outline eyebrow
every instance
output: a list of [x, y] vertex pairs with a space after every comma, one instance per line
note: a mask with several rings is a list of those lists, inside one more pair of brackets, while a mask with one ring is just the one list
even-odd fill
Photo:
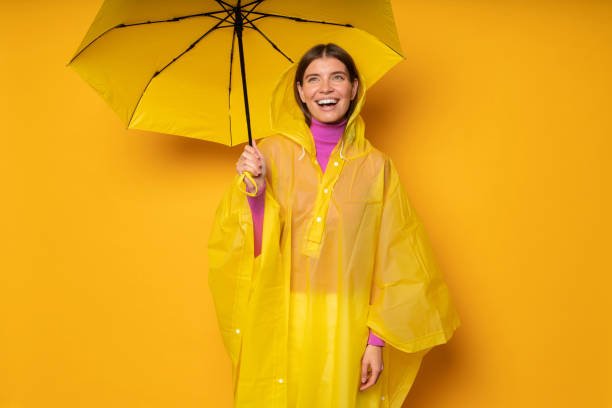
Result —
[[[332, 75], [340, 73], [341, 74], [348, 75], [346, 71], [335, 71], [330, 74]], [[310, 77], [313, 76], [319, 76], [319, 74], [317, 73], [312, 73], [314, 74], [309, 74], [305, 76], [305, 79]]]

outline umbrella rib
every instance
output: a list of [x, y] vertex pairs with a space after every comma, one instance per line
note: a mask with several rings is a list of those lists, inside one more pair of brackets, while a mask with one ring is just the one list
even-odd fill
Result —
[[264, 18], [268, 16], [260, 16], [251, 20], [248, 21], [250, 22], [254, 22]]
[[128, 123], [127, 127], [129, 128], [130, 124], [143, 96], [151, 82], [157, 76], [186, 53], [195, 47], [195, 45], [201, 41], [205, 37], [210, 33], [218, 28], [229, 16], [229, 13], [224, 19], [220, 21], [214, 26], [207, 31], [195, 41], [191, 45], [172, 60], [161, 69], [155, 72], [149, 80], [143, 90], [133, 110]]
[[143, 22], [133, 23], [127, 23], [129, 24], [121, 23], [113, 28], [120, 28], [134, 26], [139, 25], [159, 23], [168, 22], [174, 22], [189, 18], [200, 17], [213, 17], [218, 19], [222, 19], [214, 14], [219, 14], [227, 11], [217, 10], [219, 11], [201, 13], [170, 18], [171, 19], [159, 20], [148, 20]]
[[211, 17], [216, 18], [222, 21], [226, 21], [227, 17], [223, 19], [215, 15], [221, 13], [228, 13], [228, 10], [218, 10], [220, 11], [208, 12], [182, 16], [171, 18], [172, 19], [150, 21], [150, 20], [144, 22], [132, 23], [127, 24], [123, 23], [119, 24], [108, 29], [99, 35], [88, 44], [82, 49], [69, 61], [67, 65], [69, 65], [78, 57], [88, 48], [95, 42], [103, 36], [115, 29], [136, 26], [140, 25], [160, 23], [171, 22], [176, 22], [184, 19], [198, 17]]
[[[277, 14], [265, 13], [252, 11], [252, 15], [253, 14], [260, 16], [250, 21], [255, 21], [267, 17], [274, 17], [288, 19], [298, 22], [305, 22], [322, 24], [333, 25], [351, 28], [356, 28], [352, 25], [347, 23], [346, 24], [314, 20], [310, 20], [299, 17], [281, 15]], [[402, 54], [384, 42], [380, 41], [384, 44], [392, 51], [401, 57], [405, 58]]]
[[338, 23], [330, 22], [319, 20], [313, 20], [305, 19], [300, 17], [288, 16], [276, 14], [258, 12], [252, 11], [252, 14], [258, 15], [262, 17], [276, 17], [280, 18], [289, 19], [298, 22], [308, 22], [313, 23], [333, 25], [353, 28], [354, 26], [350, 24], [346, 23]]
[[[225, 19], [226, 18], [222, 18], [218, 16], [209, 16], [215, 18], [221, 21]], [[233, 10], [231, 10], [227, 13], [233, 13]], [[231, 14], [230, 16], [232, 19], [233, 22], [233, 17]]]
[[240, 7], [243, 8], [244, 8], [252, 4], [254, 4], [254, 6], [243, 15], [244, 20], [245, 19], [247, 19], [249, 15], [253, 12], [256, 7], [264, 1], [265, 0], [255, 0], [242, 6]]
[[254, 0], [250, 2], [245, 4], [241, 5], [241, 8], [244, 8], [250, 6], [252, 4], [258, 3], [253, 7], [253, 9], [259, 4], [265, 0]]
[[247, 26], [244, 27], [247, 28], [251, 28], [255, 30], [265, 38], [272, 46], [272, 47], [285, 57], [286, 59], [292, 63], [295, 62], [288, 56], [272, 41], [258, 28], [249, 20], [247, 18], [247, 22], [251, 25], [251, 27]]
[[[228, 15], [229, 15], [234, 12], [234, 7], [231, 5], [221, 0], [215, 0], [223, 9]], [[235, 18], [234, 17], [231, 21], [235, 23]], [[227, 8], [224, 6], [228, 6], [228, 8]]]
[[215, 1], [225, 9], [225, 7], [223, 7], [225, 5], [231, 9], [233, 9], [234, 6], [222, 0], [215, 0]]

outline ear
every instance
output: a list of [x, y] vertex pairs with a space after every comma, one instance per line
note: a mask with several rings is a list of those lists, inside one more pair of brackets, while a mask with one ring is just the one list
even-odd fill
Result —
[[303, 103], [307, 103], [306, 102], [303, 90], [299, 82], [296, 82], [296, 87], [297, 85], [298, 92]]
[[352, 101], [355, 97], [357, 92], [358, 86], [358, 80], [356, 77], [355, 80], [353, 81], [352, 90], [352, 94], [351, 99]]

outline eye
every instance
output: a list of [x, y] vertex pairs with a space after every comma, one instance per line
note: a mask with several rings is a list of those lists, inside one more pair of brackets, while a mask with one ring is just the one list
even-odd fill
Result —
[[337, 74], [332, 78], [339, 80], [343, 80], [344, 78], [345, 77], [341, 74]]
[[310, 83], [316, 81], [314, 80], [318, 80], [318, 77], [311, 77], [306, 81]]

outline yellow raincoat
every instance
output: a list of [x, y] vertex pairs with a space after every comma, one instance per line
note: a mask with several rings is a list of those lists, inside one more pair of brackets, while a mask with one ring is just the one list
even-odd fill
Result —
[[[232, 362], [235, 407], [272, 407], [325, 408], [400, 407], [412, 384], [425, 354], [434, 346], [447, 342], [460, 322], [428, 242], [423, 224], [406, 195], [393, 162], [386, 155], [374, 148], [364, 136], [365, 126], [359, 113], [365, 100], [365, 83], [362, 79], [355, 110], [349, 119], [341, 141], [332, 152], [324, 174], [317, 163], [313, 137], [293, 96], [294, 63], [280, 78], [272, 97], [271, 122], [276, 133], [261, 140], [257, 145], [267, 160], [264, 221], [261, 254], [255, 259], [252, 217], [242, 178], [237, 175], [218, 206], [209, 242], [209, 282], [224, 343]], [[368, 327], [387, 343], [383, 348], [383, 370], [376, 385], [359, 392], [362, 357], [368, 341]]]

